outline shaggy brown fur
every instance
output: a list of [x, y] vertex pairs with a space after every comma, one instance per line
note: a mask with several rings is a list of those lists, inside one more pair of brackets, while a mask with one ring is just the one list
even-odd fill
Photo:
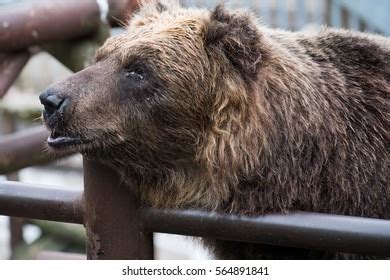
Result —
[[[86, 156], [100, 159], [117, 169], [129, 185], [145, 202], [158, 207], [179, 208], [198, 208], [227, 213], [258, 215], [274, 212], [307, 211], [390, 219], [389, 155], [390, 85], [390, 40], [383, 37], [344, 30], [324, 29], [314, 34], [285, 32], [260, 27], [249, 12], [231, 12], [220, 6], [211, 12], [198, 9], [184, 9], [175, 4], [153, 3], [144, 6], [130, 21], [128, 32], [109, 39], [97, 53], [96, 64], [74, 75], [64, 82], [49, 89], [71, 101], [66, 109], [55, 116], [56, 122], [46, 120], [53, 132], [53, 137], [64, 135], [78, 139], [77, 144], [66, 148], [76, 149]], [[207, 244], [222, 258], [342, 258], [351, 256], [327, 252], [287, 249], [234, 242], [208, 240]]]

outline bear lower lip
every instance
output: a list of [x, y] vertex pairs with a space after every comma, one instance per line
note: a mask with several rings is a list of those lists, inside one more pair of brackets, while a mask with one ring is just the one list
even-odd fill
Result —
[[65, 136], [59, 136], [57, 137], [49, 136], [47, 140], [47, 141], [49, 145], [50, 146], [54, 148], [63, 148], [65, 147], [78, 145], [83, 143], [80, 138], [76, 138]]

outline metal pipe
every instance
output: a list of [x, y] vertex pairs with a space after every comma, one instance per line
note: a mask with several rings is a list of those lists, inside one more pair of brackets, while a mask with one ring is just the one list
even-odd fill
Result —
[[0, 215], [36, 219], [82, 224], [83, 222], [82, 192], [47, 188], [47, 187], [29, 185], [16, 182], [4, 181], [0, 181]]
[[30, 46], [56, 40], [66, 40], [81, 37], [89, 34], [94, 31], [100, 21], [100, 14], [99, 7], [95, 0], [70, 0], [66, 1], [58, 0], [44, 0], [37, 2], [26, 2], [19, 4], [4, 5], [0, 11], [0, 50], [5, 51], [25, 49]]
[[143, 228], [138, 216], [140, 208], [140, 204], [135, 197], [120, 181], [119, 175], [109, 168], [95, 161], [84, 159], [84, 182], [85, 204], [85, 224], [87, 236], [87, 259], [153, 259], [153, 237], [151, 232], [146, 232]]
[[[88, 35], [97, 30], [101, 20], [101, 6], [99, 6], [97, 0], [69, 0], [65, 1], [59, 0], [43, 0], [38, 2], [15, 4], [3, 6], [0, 12], [0, 51], [7, 51], [24, 49], [33, 45], [37, 45], [53, 41], [62, 41], [82, 37]], [[135, 9], [138, 4], [137, 0], [107, 0], [108, 11], [108, 21], [114, 25], [118, 25], [118, 21], [124, 21], [126, 15]]]
[[[30, 51], [24, 51], [8, 53], [1, 53], [0, 56], [0, 98], [2, 98], [5, 94], [9, 88], [16, 79], [29, 59], [30, 57]], [[0, 36], [1, 38], [1, 31]]]
[[334, 251], [356, 253], [390, 257], [390, 221], [375, 219], [353, 217], [311, 213], [272, 214], [261, 217], [252, 217], [232, 215], [226, 215], [190, 210], [165, 210], [150, 208], [144, 208], [140, 215], [145, 228], [154, 232], [170, 233], [194, 236], [200, 236], [221, 239], [250, 242], [289, 247], [330, 250]]
[[31, 128], [23, 131], [10, 134], [0, 137], [0, 174], [5, 174], [16, 171], [29, 166], [47, 163], [55, 159], [64, 157], [69, 155], [69, 153], [56, 153], [56, 154], [45, 152], [46, 142], [48, 135], [48, 131], [42, 126]]

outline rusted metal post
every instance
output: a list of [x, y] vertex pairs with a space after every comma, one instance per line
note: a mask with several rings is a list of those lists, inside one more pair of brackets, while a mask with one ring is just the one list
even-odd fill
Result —
[[137, 200], [125, 186], [121, 184], [118, 174], [109, 168], [95, 161], [84, 159], [84, 182], [85, 210], [84, 223], [86, 228], [87, 238], [87, 259], [153, 259], [153, 238], [152, 233], [145, 231], [139, 219], [140, 204]]
[[18, 246], [24, 243], [23, 232], [24, 219], [14, 217], [10, 217], [10, 228], [9, 226], [10, 232], [10, 245], [13, 256], [15, 251]]
[[3, 97], [9, 88], [18, 76], [21, 71], [31, 56], [29, 51], [19, 51], [21, 52], [3, 53], [0, 54], [0, 98]]
[[[12, 256], [15, 256], [15, 251], [18, 246], [24, 243], [23, 232], [23, 226], [24, 222], [22, 218], [10, 217], [9, 223], [10, 237], [10, 245], [12, 252]], [[15, 117], [9, 114], [3, 113], [2, 132], [4, 134], [8, 134], [16, 131], [16, 122]], [[7, 180], [15, 181], [19, 181], [19, 176], [17, 172], [6, 174]]]
[[331, 2], [334, 0], [325, 0], [325, 23], [327, 26], [331, 26], [331, 20], [332, 14], [331, 16], [332, 11], [332, 7], [333, 3]]
[[344, 7], [342, 7], [341, 10], [341, 27], [344, 28], [349, 29], [350, 27], [350, 15], [348, 10]]

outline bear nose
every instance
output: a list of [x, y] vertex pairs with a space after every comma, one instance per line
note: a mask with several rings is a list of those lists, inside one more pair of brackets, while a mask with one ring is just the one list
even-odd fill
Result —
[[58, 93], [54, 92], [51, 90], [46, 90], [46, 91], [41, 94], [40, 94], [39, 98], [41, 103], [44, 107], [45, 112], [47, 115], [49, 117], [54, 114], [54, 113], [63, 111], [66, 106], [69, 102], [66, 102], [67, 98], [61, 97]]

